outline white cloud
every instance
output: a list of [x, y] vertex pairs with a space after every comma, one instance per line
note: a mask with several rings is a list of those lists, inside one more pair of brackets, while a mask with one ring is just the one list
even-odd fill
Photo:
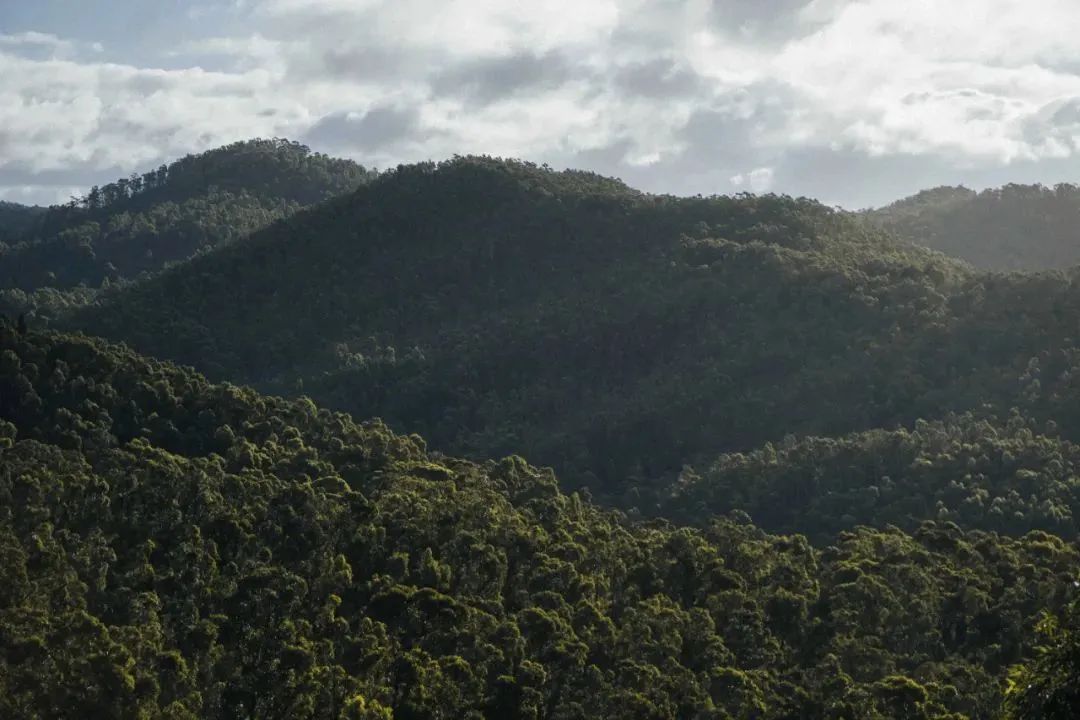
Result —
[[100, 168], [134, 169], [156, 160], [197, 148], [256, 134], [272, 134], [283, 126], [300, 127], [295, 121], [297, 112], [287, 104], [275, 104], [270, 92], [270, 75], [261, 69], [242, 74], [209, 73], [196, 69], [176, 71], [150, 70], [111, 64], [83, 64], [61, 60], [34, 61], [0, 53], [0, 156], [0, 172], [14, 170], [40, 172], [87, 165]]
[[1062, 29], [1080, 23], [1080, 6], [1049, 0], [1023, 3], [1012, 0], [959, 0], [945, 5], [921, 0], [900, 4], [883, 0], [865, 0], [834, 8], [830, 22], [809, 36], [792, 41], [773, 59], [772, 75], [805, 93], [811, 114], [804, 119], [813, 138], [829, 137], [870, 154], [941, 154], [960, 163], [1003, 163], [1055, 154], [1060, 150], [1024, 132], [1044, 105], [1080, 95], [1080, 76], [1058, 68], [1080, 59]]
[[260, 7], [260, 13], [277, 21], [278, 28], [300, 27], [308, 28], [329, 18], [335, 21], [334, 25], [323, 25], [322, 29], [328, 36], [344, 42], [378, 42], [392, 45], [404, 50], [433, 49], [442, 54], [461, 56], [490, 55], [526, 49], [539, 53], [555, 47], [595, 41], [613, 30], [619, 14], [616, 0], [535, 0], [511, 4], [503, 0], [309, 0], [265, 0]]
[[38, 46], [51, 48], [70, 47], [73, 45], [68, 41], [62, 40], [58, 37], [52, 34], [33, 31], [26, 31], [26, 32], [11, 34], [0, 34], [0, 46], [16, 47], [23, 46]]
[[100, 42], [83, 43], [61, 38], [53, 34], [34, 31], [6, 34], [0, 33], [0, 51], [6, 51], [46, 58], [70, 58], [83, 53], [101, 53], [105, 49]]
[[[187, 69], [166, 70], [99, 62], [93, 46], [48, 34], [48, 28], [0, 36], [0, 185], [34, 185], [41, 173], [129, 172], [162, 159], [253, 135], [284, 135], [328, 143], [328, 148], [380, 166], [462, 152], [485, 152], [567, 164], [596, 163], [595, 169], [620, 174], [650, 189], [695, 193], [740, 188], [813, 193], [797, 168], [803, 157], [834, 157], [836, 167], [867, 168], [862, 160], [919, 158], [938, 175], [1073, 161], [1080, 173], [1080, 51], [1071, 34], [1080, 24], [1080, 4], [1067, 0], [956, 0], [949, 2], [882, 0], [564, 0], [236, 0], [226, 5], [247, 35], [227, 35], [215, 22], [218, 5], [193, 5], [184, 17], [205, 20], [209, 31], [163, 53]], [[832, 196], [864, 203], [869, 192], [856, 176], [830, 184]], [[880, 199], [896, 193], [902, 181], [883, 175], [876, 180]]]
[[761, 167], [750, 171], [751, 172], [737, 174], [731, 177], [728, 181], [735, 187], [741, 189], [745, 188], [755, 193], [760, 193], [769, 191], [772, 187], [775, 174], [774, 169], [769, 167]]

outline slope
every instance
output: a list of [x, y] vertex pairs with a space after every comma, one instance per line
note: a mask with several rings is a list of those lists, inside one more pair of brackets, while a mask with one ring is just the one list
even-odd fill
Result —
[[51, 208], [0, 251], [0, 286], [4, 291], [1, 303], [11, 309], [52, 318], [69, 304], [85, 304], [101, 290], [128, 281], [234, 241], [306, 206], [352, 190], [370, 179], [373, 174], [351, 161], [328, 158], [301, 145], [282, 140], [252, 140], [183, 158], [155, 170], [93, 189], [83, 198]]
[[71, 319], [68, 325], [126, 342], [143, 352], [193, 365], [214, 377], [248, 383], [277, 392], [306, 392], [321, 402], [363, 416], [380, 416], [397, 429], [421, 433], [436, 447], [480, 458], [519, 451], [559, 468], [573, 485], [608, 486], [676, 471], [690, 458], [734, 448], [749, 448], [789, 432], [833, 433], [885, 424], [948, 404], [926, 395], [936, 382], [895, 381], [899, 366], [934, 348], [897, 349], [915, 335], [952, 319], [949, 296], [970, 272], [934, 253], [893, 243], [856, 220], [810, 201], [781, 197], [677, 198], [646, 195], [602, 177], [483, 158], [459, 158], [443, 164], [403, 167], [362, 189], [130, 290]]
[[770, 444], [749, 453], [725, 454], [699, 472], [686, 469], [676, 484], [660, 489], [659, 512], [666, 517], [697, 524], [735, 510], [747, 513], [758, 525], [771, 532], [807, 534], [815, 543], [825, 543], [837, 533], [861, 525], [877, 527], [896, 526], [911, 531], [928, 519], [953, 522], [962, 527], [1019, 536], [1037, 529], [1072, 539], [1080, 533], [1080, 447], [1048, 433], [1053, 431], [1017, 414], [1003, 425], [965, 415], [932, 422], [920, 421], [911, 429], [871, 430], [840, 437], [788, 438], [775, 446]]
[[845, 532], [820, 552], [799, 537], [775, 537], [736, 520], [718, 519], [705, 531], [631, 522], [558, 490], [554, 477], [513, 457], [480, 465], [428, 453], [421, 441], [296, 400], [265, 397], [94, 340], [51, 334], [18, 334], [0, 322], [0, 603], [0, 712], [4, 717], [343, 718], [713, 718], [990, 719], [1000, 707], [999, 683], [1011, 663], [1032, 656], [1032, 629], [1042, 610], [1058, 610], [1072, 598], [1078, 547], [1038, 532], [1016, 540], [928, 522], [910, 536], [896, 529]]
[[0, 201], [0, 243], [9, 243], [21, 236], [32, 228], [34, 224], [44, 213], [46, 209], [36, 206], [28, 206], [4, 201]]
[[1051, 188], [1040, 185], [1009, 184], [1001, 188], [976, 192], [960, 187], [943, 187], [925, 191], [881, 209], [865, 214], [871, 221], [914, 242], [964, 260], [979, 268], [997, 271], [1023, 271], [1067, 268], [1080, 262], [1080, 188], [1070, 184], [1060, 184]]

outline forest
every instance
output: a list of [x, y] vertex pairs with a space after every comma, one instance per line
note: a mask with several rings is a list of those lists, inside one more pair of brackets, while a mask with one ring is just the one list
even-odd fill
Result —
[[[726, 720], [1072, 720], [1080, 703], [1080, 296], [1066, 238], [1031, 223], [1064, 222], [1072, 189], [933, 190], [874, 213], [848, 213], [806, 198], [771, 195], [674, 197], [648, 194], [598, 174], [488, 157], [458, 157], [375, 172], [283, 140], [253, 140], [184, 159], [46, 210], [2, 206], [0, 275], [0, 561], [0, 717], [705, 719]], [[1005, 223], [985, 219], [997, 212], [1048, 250], [1044, 272], [1007, 272]]]
[[294, 142], [276, 139], [242, 142], [181, 159], [148, 172], [91, 189], [85, 196], [46, 210], [0, 204], [0, 310], [10, 314], [27, 313], [44, 324], [113, 290], [241, 238], [305, 207], [349, 191], [372, 179], [376, 174], [351, 161], [330, 158]]
[[1064, 666], [1033, 650], [1043, 633], [1076, 676], [1076, 638], [1043, 616], [1076, 605], [1077, 546], [1041, 530], [1014, 537], [927, 519], [908, 533], [893, 525], [840, 532], [822, 547], [799, 535], [769, 535], [740, 512], [702, 516], [700, 528], [636, 521], [560, 490], [553, 474], [514, 456], [475, 464], [428, 451], [420, 437], [396, 435], [379, 421], [357, 422], [310, 402], [267, 397], [84, 337], [20, 332], [6, 324], [0, 331], [0, 564], [0, 710], [4, 717], [60, 717], [79, 707], [83, 717], [498, 718], [993, 718], [1002, 704], [1001, 677], [1012, 678], [1004, 703], [1010, 717], [1068, 717], [1046, 713], [1076, 688], [1058, 685]]
[[1063, 270], [1080, 263], [1080, 187], [1074, 184], [1061, 183], [1053, 186], [1011, 184], [978, 192], [962, 187], [940, 187], [926, 190], [882, 208], [864, 213], [864, 217], [873, 224], [887, 229], [912, 242], [927, 246], [968, 262], [980, 269], [1005, 272], [1016, 271]]

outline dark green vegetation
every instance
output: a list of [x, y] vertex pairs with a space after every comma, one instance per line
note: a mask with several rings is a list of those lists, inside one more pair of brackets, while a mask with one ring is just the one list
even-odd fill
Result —
[[[873, 720], [991, 718], [997, 713], [1007, 668], [1030, 654], [1040, 612], [1065, 607], [1073, 597], [1078, 547], [1040, 531], [1015, 539], [927, 521], [909, 535], [895, 528], [846, 531], [820, 550], [798, 537], [769, 536], [738, 518], [715, 518], [700, 530], [634, 523], [559, 490], [553, 476], [514, 457], [477, 464], [428, 453], [419, 438], [396, 436], [378, 422], [359, 424], [307, 401], [268, 398], [100, 343], [68, 336], [17, 332], [0, 326], [0, 666], [0, 717], [339, 718], [696, 718]], [[1066, 717], [1025, 714], [1043, 695], [1011, 694], [1019, 717]], [[1040, 659], [1013, 677], [1055, 683]]]
[[[255, 141], [199, 156], [36, 217], [23, 242], [0, 257], [8, 307], [30, 308], [30, 328], [52, 324], [128, 342], [134, 351], [79, 337], [0, 329], [0, 661], [0, 717], [637, 718], [804, 720], [1072, 718], [1079, 693], [1080, 299], [1077, 271], [987, 275], [851, 214], [793, 197], [672, 198], [647, 195], [604, 177], [478, 157], [404, 167], [378, 177], [284, 141]], [[933, 190], [877, 214], [891, 228], [991, 207], [997, 230], [1063, 222], [1073, 189]], [[133, 351], [186, 364], [226, 385]]]
[[736, 510], [747, 512], [761, 527], [774, 532], [811, 534], [811, 539], [826, 543], [837, 533], [856, 525], [895, 525], [912, 531], [926, 518], [1013, 535], [1040, 529], [1073, 539], [1080, 530], [1080, 446], [1042, 434], [1034, 422], [1015, 415], [1004, 427], [968, 415], [941, 422], [918, 422], [913, 430], [871, 430], [837, 438], [795, 438], [748, 453], [723, 455], [701, 474], [686, 471], [669, 497], [661, 499], [661, 514], [691, 522]]
[[330, 158], [285, 140], [256, 140], [234, 144], [196, 156], [189, 156], [150, 172], [92, 189], [86, 196], [33, 217], [33, 224], [25, 222], [26, 210], [21, 211], [22, 223], [6, 222], [7, 211], [0, 206], [0, 228], [9, 227], [8, 247], [0, 246], [0, 310], [29, 313], [39, 324], [93, 300], [103, 290], [149, 274], [234, 241], [310, 205], [352, 190], [371, 179], [373, 174], [351, 161]]
[[755, 446], [789, 432], [834, 433], [910, 420], [960, 401], [937, 390], [950, 374], [965, 380], [983, 371], [997, 381], [998, 361], [1028, 363], [1011, 349], [974, 355], [978, 367], [968, 367], [968, 346], [938, 348], [937, 339], [955, 319], [951, 298], [969, 282], [966, 270], [932, 252], [895, 245], [854, 219], [813, 202], [780, 197], [677, 198], [643, 195], [615, 181], [583, 173], [557, 173], [525, 164], [471, 158], [398, 169], [372, 184], [113, 297], [75, 319], [71, 325], [127, 342], [141, 352], [194, 365], [214, 378], [245, 382], [273, 392], [305, 392], [322, 403], [365, 417], [380, 416], [396, 429], [422, 434], [434, 447], [479, 458], [518, 452], [559, 469], [568, 483], [604, 490], [676, 472], [689, 460]]
[[1007, 682], [1004, 717], [1008, 720], [1072, 720], [1080, 707], [1080, 604], [1074, 599], [1061, 619], [1047, 614], [1037, 628], [1043, 645], [1037, 650], [1036, 657], [1027, 663], [1014, 668]]
[[1063, 269], [1080, 263], [1080, 187], [1070, 184], [1052, 186], [1011, 184], [1000, 188], [977, 192], [961, 187], [942, 187], [928, 190], [867, 214], [872, 221], [915, 243], [927, 246], [964, 260], [979, 268], [1001, 271]]
[[647, 512], [654, 508], [653, 489], [671, 483], [685, 464], [706, 467], [719, 453], [751, 450], [789, 435], [833, 436], [970, 411], [1005, 422], [1013, 406], [1039, 421], [1054, 420], [1065, 440], [1080, 440], [1072, 378], [1080, 364], [1074, 339], [1080, 303], [1072, 275], [984, 276], [931, 251], [900, 244], [851, 216], [808, 201], [783, 197], [681, 198], [647, 196], [609, 179], [478, 158], [401, 168], [363, 188], [111, 298], [74, 319], [70, 325], [127, 342], [141, 352], [193, 365], [209, 375], [285, 394], [300, 392], [359, 417], [381, 416], [395, 430], [420, 433], [437, 449], [478, 458], [517, 453], [556, 468], [568, 488], [584, 486]]
[[4, 201], [0, 201], [0, 250], [5, 243], [11, 242], [31, 229], [36, 221], [46, 212], [45, 208], [34, 206], [28, 206]]

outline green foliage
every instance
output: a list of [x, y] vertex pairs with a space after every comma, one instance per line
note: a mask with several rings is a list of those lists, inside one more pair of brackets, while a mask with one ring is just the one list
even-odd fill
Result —
[[1037, 627], [1042, 644], [1037, 650], [1036, 656], [1026, 664], [1015, 667], [1010, 674], [1005, 699], [1005, 720], [1070, 720], [1075, 717], [1080, 703], [1080, 606], [1074, 603], [1062, 619], [1048, 614]]
[[1055, 186], [1009, 184], [1001, 188], [975, 192], [962, 187], [942, 187], [921, 192], [884, 208], [866, 213], [867, 218], [911, 241], [967, 261], [976, 267], [1000, 271], [1061, 269], [1080, 263], [1080, 187], [1070, 184], [1059, 184]]
[[763, 527], [776, 533], [802, 532], [824, 542], [843, 529], [858, 525], [881, 527], [892, 524], [912, 531], [926, 518], [952, 522], [961, 526], [1017, 535], [1040, 529], [1070, 538], [1080, 533], [1080, 446], [1041, 434], [1019, 415], [1001, 425], [967, 415], [932, 423], [919, 420], [913, 430], [874, 430], [836, 438], [794, 438], [745, 454], [724, 454], [701, 474], [688, 469], [660, 501], [662, 515], [691, 522], [736, 510], [744, 511]]
[[443, 164], [400, 167], [351, 195], [303, 213], [154, 280], [121, 292], [66, 323], [203, 370], [215, 378], [248, 383], [270, 392], [309, 394], [320, 402], [365, 417], [377, 415], [401, 432], [418, 432], [439, 449], [479, 458], [518, 452], [558, 468], [570, 486], [621, 494], [632, 481], [674, 475], [685, 462], [778, 439], [778, 432], [831, 433], [908, 421], [952, 403], [932, 393], [936, 379], [908, 376], [943, 371], [918, 355], [938, 348], [913, 346], [910, 333], [943, 324], [953, 315], [949, 296], [969, 280], [967, 271], [928, 251], [897, 246], [853, 219], [810, 201], [784, 197], [678, 198], [644, 195], [606, 178], [484, 158], [458, 158]]
[[[487, 158], [458, 158], [445, 163], [400, 167], [350, 195], [294, 217], [147, 283], [120, 291], [65, 324], [126, 342], [143, 352], [195, 366], [209, 375], [283, 394], [307, 393], [320, 403], [364, 417], [379, 416], [397, 431], [418, 433], [440, 450], [479, 459], [519, 452], [557, 469], [565, 483], [650, 514], [684, 466], [706, 467], [721, 453], [748, 452], [787, 436], [839, 436], [963, 412], [1006, 426], [1012, 409], [1059, 427], [1049, 435], [1080, 442], [1075, 322], [1080, 306], [1074, 275], [980, 275], [931, 251], [897, 243], [858, 219], [807, 200], [778, 197], [671, 198], [641, 194], [611, 179]], [[1024, 522], [981, 521], [975, 527], [1004, 530], [1069, 528], [1072, 501], [1058, 496], [1035, 499], [1067, 514], [1058, 522], [1007, 497], [1005, 511], [1024, 514]], [[888, 519], [908, 526], [938, 516], [937, 499], [960, 511], [935, 488], [927, 512], [899, 506]]]
[[[0, 327], [0, 717], [21, 717], [640, 718], [775, 720], [1066, 718], [1076, 702], [1076, 579], [1080, 502], [1080, 345], [1076, 345], [1077, 273], [985, 274], [891, 235], [948, 233], [974, 207], [980, 228], [996, 224], [998, 256], [1008, 258], [1009, 234], [1053, 224], [1044, 248], [1062, 249], [1074, 189], [933, 190], [876, 214], [892, 231], [805, 199], [771, 196], [680, 198], [647, 195], [597, 175], [479, 157], [401, 167], [374, 179], [364, 169], [280, 140], [234, 144], [101, 189], [25, 223], [20, 242], [0, 248], [0, 308], [108, 337], [223, 379], [300, 399], [264, 396], [94, 339]], [[556, 467], [560, 475], [528, 465], [517, 453]], [[625, 512], [599, 509], [592, 494]]]
[[6, 243], [10, 243], [33, 227], [34, 223], [40, 219], [46, 209], [35, 206], [27, 206], [0, 200], [0, 248]]
[[421, 441], [299, 401], [267, 397], [85, 338], [15, 331], [0, 324], [0, 676], [0, 717], [583, 718], [845, 719], [994, 717], [1006, 668], [1030, 657], [1032, 630], [1043, 609], [1060, 610], [1072, 597], [1078, 547], [1040, 532], [1014, 539], [928, 521], [910, 535], [896, 528], [845, 532], [820, 551], [798, 536], [771, 536], [733, 516], [693, 529], [632, 521], [560, 491], [553, 475], [514, 457], [478, 464], [427, 452]]
[[[245, 236], [304, 207], [352, 190], [374, 175], [351, 161], [332, 159], [297, 144], [281, 140], [256, 140], [235, 144], [179, 160], [157, 170], [91, 190], [87, 196], [33, 215], [34, 223], [23, 222], [10, 236], [9, 247], [0, 247], [0, 311], [15, 312], [30, 311], [42, 321], [59, 316], [137, 278], [143, 278]], [[0, 228], [5, 227], [6, 209], [0, 206]]]

